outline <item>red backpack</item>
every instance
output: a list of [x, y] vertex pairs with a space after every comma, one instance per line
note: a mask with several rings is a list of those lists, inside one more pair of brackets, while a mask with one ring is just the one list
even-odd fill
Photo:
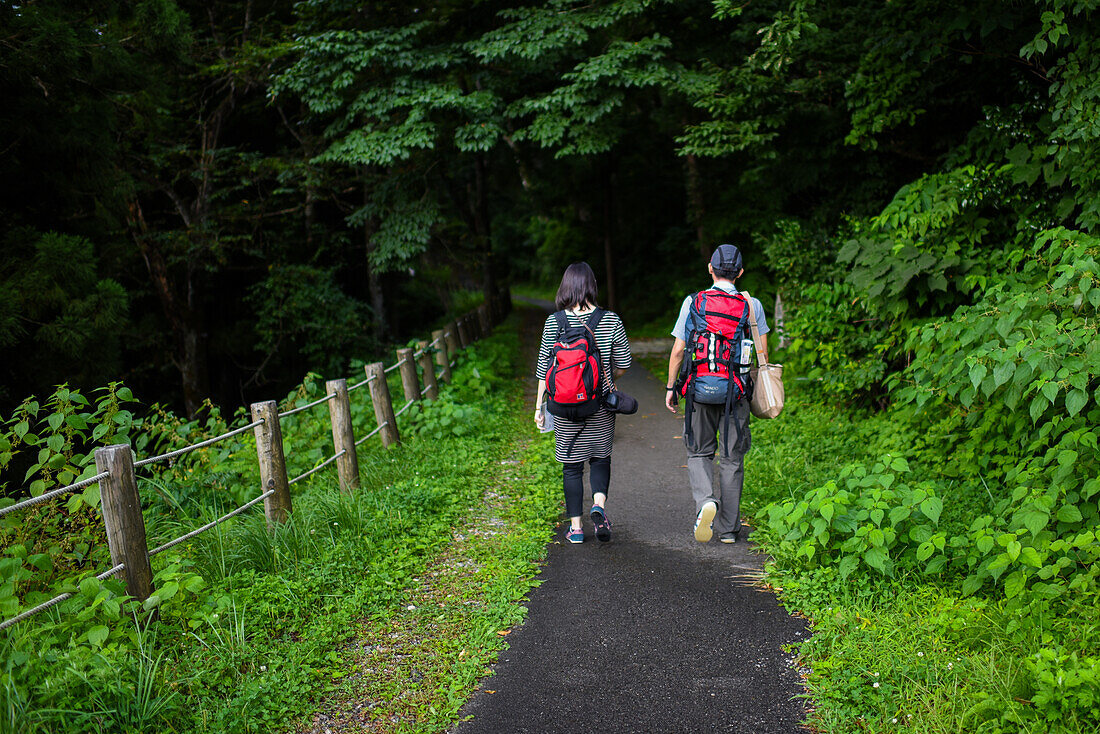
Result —
[[546, 374], [546, 385], [548, 397], [547, 409], [552, 415], [576, 422], [594, 414], [600, 407], [604, 382], [595, 335], [595, 330], [605, 311], [597, 308], [579, 327], [570, 326], [563, 310], [554, 314], [560, 331], [551, 351], [549, 368]]
[[731, 294], [717, 287], [694, 294], [687, 322], [689, 333], [679, 380], [679, 394], [685, 397], [685, 436], [691, 441], [691, 416], [694, 402], [725, 405], [725, 426], [722, 436], [728, 435], [730, 414], [734, 403], [741, 399], [752, 398], [752, 383], [749, 373], [752, 342], [747, 337], [749, 308], [745, 295]]

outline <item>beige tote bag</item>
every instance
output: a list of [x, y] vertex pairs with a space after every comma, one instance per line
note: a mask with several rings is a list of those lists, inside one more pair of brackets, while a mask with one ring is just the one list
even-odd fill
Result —
[[750, 376], [754, 383], [754, 390], [750, 406], [752, 415], [758, 418], [769, 419], [777, 417], [783, 409], [785, 396], [782, 380], [782, 365], [765, 363], [763, 354], [765, 350], [761, 349], [762, 340], [753, 311], [753, 302], [748, 292], [741, 291], [748, 303], [750, 327], [759, 365], [750, 369]]

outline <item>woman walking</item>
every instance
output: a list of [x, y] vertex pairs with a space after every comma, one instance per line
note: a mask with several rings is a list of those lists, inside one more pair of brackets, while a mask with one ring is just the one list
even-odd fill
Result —
[[[563, 487], [570, 526], [565, 539], [575, 544], [584, 542], [582, 519], [584, 462], [590, 465], [589, 481], [593, 497], [590, 515], [598, 540], [606, 542], [611, 538], [611, 526], [606, 509], [616, 414], [609, 412], [602, 402], [596, 412], [578, 422], [554, 416], [555, 458], [563, 464]], [[620, 317], [613, 312], [600, 310], [596, 302], [597, 288], [594, 273], [586, 262], [570, 264], [564, 273], [556, 298], [558, 313], [550, 315], [545, 322], [538, 356], [536, 376], [538, 387], [534, 421], [540, 429], [544, 426], [543, 399], [547, 392], [546, 375], [550, 370], [554, 344], [563, 332], [561, 314], [569, 327], [579, 327], [597, 321], [592, 330], [599, 353], [600, 374], [604, 376], [603, 393], [613, 388], [612, 369], [616, 378], [631, 366], [632, 360], [628, 339]]]

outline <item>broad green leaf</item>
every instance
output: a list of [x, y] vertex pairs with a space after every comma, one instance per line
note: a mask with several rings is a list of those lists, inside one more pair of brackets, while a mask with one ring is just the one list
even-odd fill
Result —
[[109, 635], [109, 627], [102, 625], [96, 625], [89, 630], [87, 634], [88, 641], [93, 645], [100, 647], [107, 639]]
[[1067, 504], [1062, 506], [1058, 511], [1057, 518], [1060, 522], [1073, 523], [1080, 522], [1083, 518], [1081, 511], [1076, 506]]
[[922, 562], [928, 559], [935, 551], [933, 544], [929, 542], [925, 542], [919, 546], [916, 553], [916, 557], [918, 561]]
[[875, 546], [867, 550], [863, 555], [863, 560], [871, 567], [883, 573], [886, 573], [886, 566], [888, 561], [888, 557], [885, 549], [879, 546]]
[[1040, 568], [1042, 566], [1042, 562], [1038, 552], [1034, 547], [1028, 546], [1022, 548], [1020, 555], [1020, 561], [1023, 563], [1036, 568]]
[[854, 555], [846, 555], [841, 560], [838, 567], [838, 571], [841, 579], [845, 579], [858, 567], [859, 561], [859, 557]]
[[1008, 575], [1005, 580], [1005, 593], [1008, 598], [1014, 598], [1022, 592], [1026, 583], [1026, 577], [1022, 571], [1016, 571]]
[[1066, 405], [1068, 416], [1077, 416], [1088, 402], [1088, 393], [1084, 390], [1078, 389], [1074, 389], [1067, 394], [1066, 399]]
[[933, 523], [937, 523], [941, 514], [943, 506], [942, 501], [937, 497], [929, 497], [920, 504], [920, 508], [923, 514], [930, 519]]

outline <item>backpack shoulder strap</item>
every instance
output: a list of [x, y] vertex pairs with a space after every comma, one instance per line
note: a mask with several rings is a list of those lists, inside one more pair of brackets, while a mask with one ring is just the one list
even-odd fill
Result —
[[591, 332], [595, 335], [595, 331], [604, 315], [607, 313], [605, 309], [596, 308], [588, 317], [586, 321], [586, 325]]
[[745, 291], [739, 291], [746, 301], [747, 307], [747, 316], [756, 353], [759, 366], [764, 368], [765, 364], [761, 347], [761, 341], [762, 337], [759, 331], [753, 308], [753, 300], [749, 293]]
[[560, 337], [563, 332], [569, 328], [568, 321], [564, 311], [556, 311], [554, 316], [558, 326], [558, 337]]

